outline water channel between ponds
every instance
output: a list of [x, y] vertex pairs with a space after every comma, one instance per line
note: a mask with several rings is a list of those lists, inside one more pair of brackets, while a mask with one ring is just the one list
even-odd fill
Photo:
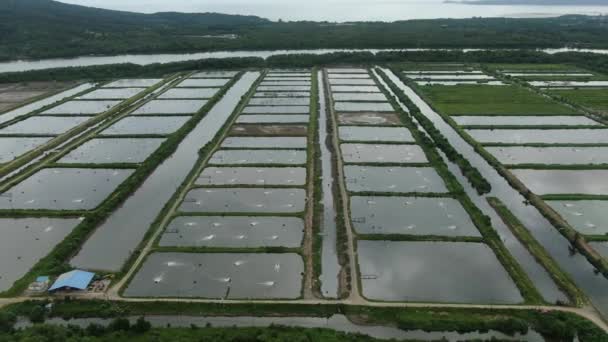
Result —
[[325, 84], [323, 81], [323, 72], [318, 70], [319, 90], [319, 119], [318, 133], [321, 167], [321, 197], [319, 200], [322, 205], [322, 218], [319, 229], [322, 237], [321, 256], [321, 272], [319, 279], [321, 282], [321, 292], [324, 298], [338, 298], [339, 276], [341, 267], [338, 261], [337, 240], [337, 229], [336, 222], [337, 216], [333, 190], [334, 183], [332, 149], [330, 147], [332, 144], [332, 140], [329, 134], [328, 119], [329, 112], [327, 106], [326, 99]]
[[[572, 277], [575, 282], [590, 298], [593, 304], [604, 317], [608, 317], [608, 279], [596, 274], [595, 269], [581, 254], [570, 254], [570, 244], [538, 211], [535, 207], [525, 204], [525, 198], [510, 186], [504, 178], [478, 154], [474, 150], [464, 139], [435, 112], [410, 88], [404, 85], [393, 73], [385, 69], [389, 76], [435, 125], [456, 149], [466, 157], [482, 174], [492, 184], [492, 191], [488, 196], [498, 197], [517, 216], [533, 235], [567, 273]], [[465, 187], [477, 206], [487, 215], [491, 217], [493, 226], [501, 236], [502, 241], [523, 268], [547, 301], [565, 300], [563, 293], [559, 291], [547, 273], [512, 234], [488, 204], [483, 196], [476, 196], [470, 187]], [[463, 185], [467, 183], [455, 168], [451, 167], [455, 175], [460, 178]]]
[[[119, 271], [125, 262], [140, 242], [163, 207], [183, 181], [198, 159], [198, 150], [212, 140], [230, 116], [238, 104], [241, 98], [250, 88], [259, 76], [259, 72], [248, 72], [239, 80], [184, 139], [179, 145], [176, 151], [155, 170], [129, 199], [106, 220], [85, 243], [80, 251], [71, 261], [72, 266], [88, 269], [115, 271]], [[108, 246], [112, 246], [112, 251], [108, 252]], [[139, 215], [132, 215], [135, 211]]]

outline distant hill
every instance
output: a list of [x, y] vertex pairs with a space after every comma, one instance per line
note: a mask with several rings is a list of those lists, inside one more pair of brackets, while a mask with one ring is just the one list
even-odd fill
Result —
[[298, 22], [274, 22], [260, 17], [206, 13], [195, 14], [174, 12], [147, 14], [107, 10], [67, 4], [50, 0], [0, 0], [0, 60], [71, 57], [85, 55], [112, 55], [132, 53], [171, 53], [228, 50], [360, 48], [535, 48], [571, 46], [589, 48], [608, 48], [608, 17], [566, 16], [558, 18], [532, 19], [490, 18], [417, 20], [401, 21], [392, 23], [376, 22], [337, 23], [304, 21]]
[[608, 5], [608, 0], [447, 0], [444, 2], [449, 3], [474, 4], [475, 5], [525, 5], [548, 6], [603, 6]]

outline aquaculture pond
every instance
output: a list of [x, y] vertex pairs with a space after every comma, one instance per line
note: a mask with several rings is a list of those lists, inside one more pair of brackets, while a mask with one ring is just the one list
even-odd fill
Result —
[[368, 70], [363, 68], [328, 68], [326, 69], [329, 74], [340, 74], [357, 73], [357, 74], [361, 73], [368, 74]]
[[180, 207], [180, 211], [184, 212], [201, 213], [298, 213], [304, 211], [306, 200], [306, 192], [302, 189], [271, 189], [249, 188], [198, 188], [190, 191], [187, 195]]
[[380, 93], [380, 89], [375, 85], [371, 86], [362, 86], [340, 85], [332, 85], [331, 88], [332, 92], [358, 93]]
[[239, 123], [308, 123], [310, 119], [310, 115], [243, 115], [238, 118], [236, 122]]
[[69, 153], [58, 161], [60, 163], [90, 163], [94, 164], [113, 163], [141, 163], [159, 148], [166, 139], [152, 138], [120, 138], [116, 139], [110, 138], [93, 139], [88, 141]]
[[49, 254], [52, 249], [59, 243], [80, 223], [80, 219], [38, 218], [0, 218], [0, 231], [2, 235], [2, 239], [0, 239], [0, 292], [5, 291], [11, 288], [14, 282], [22, 277], [42, 258]]
[[346, 163], [423, 163], [428, 162], [423, 150], [418, 145], [401, 145], [379, 144], [341, 144], [342, 157]]
[[306, 97], [297, 97], [293, 98], [283, 97], [277, 97], [273, 98], [269, 97], [267, 98], [253, 98], [249, 101], [249, 105], [272, 106], [285, 106], [306, 105], [310, 105], [310, 98]]
[[480, 243], [436, 242], [358, 241], [357, 248], [363, 295], [370, 300], [387, 301], [465, 303], [486, 304], [515, 304], [524, 302], [516, 286], [488, 246]]
[[117, 188], [133, 171], [128, 169], [92, 169], [70, 168], [47, 168], [36, 173], [3, 193], [0, 199], [0, 209], [4, 210], [21, 209], [75, 210], [87, 210], [95, 208]]
[[494, 81], [478, 80], [476, 81], [416, 81], [417, 84], [423, 86], [431, 86], [435, 85], [442, 86], [447, 86], [468, 85], [474, 85], [497, 86], [502, 86], [506, 84], [501, 81]]
[[375, 85], [375, 84], [374, 80], [370, 79], [331, 79], [330, 77], [329, 82], [332, 86], [335, 85]]
[[518, 144], [535, 143], [558, 144], [604, 144], [608, 143], [608, 129], [497, 129], [493, 130], [479, 129], [466, 130], [474, 139], [482, 143], [507, 143]]
[[295, 299], [301, 297], [302, 283], [302, 274], [304, 270], [304, 265], [302, 259], [298, 254], [288, 253], [284, 254], [218, 253], [154, 253], [148, 257], [139, 271], [132, 280], [123, 294], [128, 297], [182, 297], [224, 299]]
[[307, 142], [305, 137], [230, 137], [225, 139], [222, 145], [223, 148], [268, 148], [270, 149], [279, 147], [283, 149], [296, 149], [300, 148], [305, 149], [307, 146]]
[[157, 98], [161, 99], [208, 99], [214, 96], [221, 88], [174, 88], [168, 90], [162, 94]]
[[358, 234], [394, 234], [448, 236], [462, 236], [481, 237], [479, 232], [460, 203], [456, 199], [446, 198], [402, 197], [365, 197], [353, 196], [350, 200], [352, 224]]
[[338, 113], [338, 123], [341, 125], [381, 125], [400, 126], [401, 122], [399, 118], [396, 114], [390, 113], [374, 113], [370, 112], [368, 113], [364, 112], [360, 113], [353, 112], [355, 113]]
[[162, 79], [122, 79], [110, 83], [103, 86], [105, 88], [118, 88], [139, 87], [150, 87], [164, 80]]
[[528, 115], [524, 116], [452, 116], [452, 119], [456, 121], [459, 125], [468, 125], [497, 126], [575, 126], [579, 125], [596, 126], [602, 125], [600, 123], [584, 116], [531, 116]]
[[394, 112], [394, 109], [390, 103], [386, 102], [335, 102], [335, 110], [341, 112]]
[[183, 88], [187, 88], [192, 87], [190, 88], [203, 87], [220, 87], [225, 85], [231, 80], [227, 78], [225, 79], [187, 79], [177, 85], [177, 87]]
[[309, 106], [307, 101], [305, 106], [248, 106], [243, 110], [243, 114], [309, 114], [310, 110]]
[[121, 103], [121, 100], [96, 100], [87, 101], [81, 100], [77, 101], [73, 100], [74, 101], [69, 101], [52, 108], [42, 112], [42, 115], [50, 114], [79, 115], [96, 115], [107, 111], [111, 109]]
[[191, 115], [198, 112], [207, 102], [207, 100], [154, 100], [147, 103], [133, 112], [132, 115], [160, 114], [164, 115], [177, 114], [187, 114]]
[[266, 167], [262, 168], [250, 167], [208, 167], [199, 176], [196, 182], [197, 185], [231, 185], [284, 186], [303, 186], [306, 182], [306, 168], [280, 167], [270, 168]]
[[127, 117], [119, 121], [102, 132], [103, 135], [144, 135], [151, 134], [164, 135], [173, 133], [185, 124], [191, 118], [186, 116], [174, 117]]
[[388, 167], [366, 166], [354, 166], [348, 165], [344, 167], [345, 179], [346, 184], [349, 191], [356, 192], [395, 193], [443, 193], [447, 191], [442, 179], [432, 167]]
[[377, 101], [379, 102], [386, 101], [386, 96], [382, 93], [334, 93], [332, 98], [336, 101]]
[[260, 86], [310, 86], [312, 82], [308, 81], [295, 81], [288, 78], [283, 79], [285, 80], [279, 81], [269, 81], [266, 79], [260, 83]]
[[521, 169], [510, 170], [519, 179], [533, 192], [540, 195], [551, 194], [577, 194], [600, 195], [608, 195], [608, 170], [543, 170]]
[[591, 246], [602, 256], [607, 259], [608, 259], [608, 242], [590, 242]]
[[529, 147], [517, 146], [505, 147], [486, 147], [486, 150], [495, 156], [501, 163], [509, 165], [526, 164], [549, 164], [574, 165], [608, 164], [608, 147]]
[[263, 92], [270, 92], [274, 91], [279, 92], [306, 92], [310, 91], [310, 86], [305, 86], [285, 85], [274, 85], [270, 86], [259, 86], [256, 91]]
[[274, 164], [281, 165], [302, 165], [306, 164], [307, 158], [307, 153], [303, 150], [273, 150], [275, 149], [263, 150], [221, 150], [216, 152], [209, 161], [209, 164], [222, 165], [253, 165], [257, 164], [266, 165]]
[[39, 135], [57, 135], [62, 134], [90, 119], [87, 117], [38, 117], [34, 116], [18, 122], [4, 128], [0, 129], [0, 134]]
[[234, 137], [237, 136], [264, 137], [283, 137], [302, 136], [306, 136], [308, 129], [307, 125], [281, 124], [237, 124], [239, 125], [234, 125], [230, 131], [230, 136]]
[[52, 138], [38, 138], [16, 137], [0, 137], [0, 164], [9, 162], [31, 150], [32, 150], [48, 142]]
[[606, 219], [606, 214], [608, 211], [608, 201], [590, 200], [581, 200], [577, 201], [545, 201], [574, 227], [578, 231], [583, 234], [590, 235], [603, 235], [608, 234], [608, 222]]
[[145, 90], [147, 88], [101, 88], [88, 93], [77, 98], [80, 99], [90, 100], [94, 99], [119, 99], [123, 100], [135, 96]]
[[277, 91], [271, 92], [273, 91], [259, 91], [254, 94], [253, 98], [285, 98], [310, 97], [310, 92], [308, 91], [285, 91], [283, 92]]
[[329, 75], [328, 73], [328, 78], [333, 79], [370, 79], [370, 78], [369, 74], [365, 73], [361, 74], [362, 73], [330, 73]]
[[[105, 270], [117, 272], [122, 268], [124, 263], [141, 242], [162, 209], [168, 202], [195, 165], [199, 157], [199, 150], [214, 139], [221, 128], [226, 122], [234, 111], [240, 100], [259, 76], [258, 72], [246, 72], [227, 92], [183, 140], [172, 155], [164, 161], [150, 174], [142, 185], [116, 210], [109, 217], [93, 234], [84, 244], [81, 250], [70, 262], [73, 267], [97, 270]], [[107, 245], [112, 245], [112, 253], [107, 254]], [[135, 117], [148, 120], [153, 118]], [[135, 211], [139, 215], [132, 215]]]
[[423, 80], [427, 79], [432, 80], [493, 80], [495, 77], [481, 74], [447, 74], [435, 75], [431, 74], [417, 75], [408, 74], [407, 77], [413, 79], [418, 80], [423, 79]]
[[237, 75], [239, 73], [236, 71], [206, 71], [204, 72], [200, 72], [195, 74], [190, 77], [192, 78], [231, 78]]
[[219, 247], [242, 248], [278, 247], [296, 248], [301, 245], [304, 233], [304, 223], [302, 219], [293, 217], [252, 217], [210, 216], [180, 216], [172, 220], [163, 233], [159, 243], [160, 246], [194, 247]]
[[339, 136], [341, 141], [359, 141], [382, 142], [392, 142], [413, 143], [415, 141], [411, 133], [407, 128], [401, 127], [370, 127], [348, 126], [339, 126]]

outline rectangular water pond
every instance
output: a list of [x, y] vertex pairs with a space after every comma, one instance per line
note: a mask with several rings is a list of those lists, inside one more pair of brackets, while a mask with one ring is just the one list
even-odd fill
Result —
[[0, 240], [0, 291], [5, 291], [11, 288], [15, 282], [21, 278], [41, 259], [50, 253], [50, 251], [68, 235], [81, 221], [77, 219], [29, 218], [0, 218], [0, 233], [2, 237]]
[[539, 195], [552, 194], [577, 194], [600, 195], [608, 195], [608, 170], [539, 170], [518, 169], [510, 171], [518, 178], [534, 193]]
[[482, 237], [479, 232], [460, 203], [456, 199], [446, 198], [402, 197], [361, 197], [353, 196], [351, 200], [351, 218], [353, 226], [358, 234], [399, 234], [429, 236], [459, 236]]
[[267, 73], [267, 77], [311, 77], [311, 73], [307, 72], [274, 72], [270, 71], [272, 72]]
[[602, 256], [606, 259], [608, 259], [608, 242], [590, 242], [590, 245]]
[[346, 163], [424, 163], [428, 161], [423, 150], [418, 145], [401, 145], [379, 144], [341, 144], [342, 157]]
[[164, 232], [159, 242], [159, 246], [196, 247], [219, 247], [242, 248], [277, 247], [297, 248], [301, 245], [304, 232], [304, 223], [302, 219], [294, 217], [247, 217], [213, 216], [207, 217], [183, 216], [174, 218]]
[[191, 190], [187, 195], [179, 210], [183, 212], [204, 213], [298, 213], [305, 210], [306, 194], [305, 190], [299, 189], [267, 189], [245, 188], [215, 189], [206, 189], [203, 188]]
[[377, 102], [387, 101], [386, 96], [382, 93], [334, 93], [332, 98], [336, 101], [379, 101]]
[[276, 81], [279, 82], [286, 82], [293, 81], [298, 82], [302, 81], [307, 82], [310, 84], [311, 78], [311, 76], [300, 76], [302, 77], [294, 76], [288, 77], [280, 76], [268, 75], [268, 76], [264, 78], [263, 83]]
[[16, 158], [48, 142], [50, 138], [25, 138], [18, 137], [14, 138], [10, 137], [0, 137], [0, 164], [10, 162]]
[[371, 79], [370, 75], [366, 73], [331, 73], [327, 75], [329, 79]]
[[386, 102], [335, 102], [335, 110], [341, 112], [394, 112], [394, 109], [390, 103]]
[[227, 84], [231, 79], [187, 79], [177, 85], [178, 88], [187, 88], [208, 87], [221, 87]]
[[308, 124], [310, 119], [309, 115], [242, 115], [244, 116], [239, 116], [236, 122], [239, 123], [301, 123]]
[[424, 75], [407, 75], [407, 77], [413, 79], [418, 80], [422, 79], [422, 80], [426, 79], [433, 80], [493, 80], [494, 78], [493, 76], [478, 74], [469, 75], [463, 74], [446, 74], [436, 75], [426, 74]]
[[121, 79], [108, 84], [102, 87], [107, 88], [121, 88], [140, 87], [144, 87], [146, 88], [155, 85], [164, 79]]
[[0, 198], [0, 209], [4, 210], [19, 209], [79, 210], [87, 210], [94, 209], [104, 200], [128, 177], [132, 174], [134, 170], [126, 169], [91, 169], [69, 168], [48, 168], [39, 171], [25, 180], [6, 191]]
[[149, 256], [126, 289], [124, 295], [128, 297], [170, 297], [193, 298], [228, 299], [296, 299], [301, 296], [302, 284], [302, 275], [304, 271], [304, 265], [301, 257], [297, 254], [273, 254], [221, 253], [154, 253]]
[[47, 110], [42, 113], [43, 115], [48, 114], [82, 115], [96, 115], [108, 111], [119, 104], [122, 100], [109, 100], [83, 101], [81, 100], [77, 101], [69, 101]]
[[510, 165], [525, 164], [549, 164], [572, 165], [608, 164], [608, 147], [532, 147], [515, 146], [511, 147], [486, 147], [486, 150], [495, 156], [501, 163]]
[[608, 129], [497, 129], [493, 130], [477, 129], [466, 130], [474, 139], [482, 143], [501, 143], [524, 144], [529, 143], [564, 144], [568, 143], [573, 144], [591, 144], [608, 143]]
[[331, 91], [335, 93], [337, 92], [354, 93], [380, 93], [380, 89], [375, 85], [371, 86], [362, 86], [340, 85], [332, 85], [331, 87]]
[[348, 190], [352, 192], [400, 193], [446, 193], [448, 192], [441, 177], [436, 172], [432, 167], [387, 167], [365, 166], [349, 166], [344, 166], [345, 180]]
[[122, 100], [127, 99], [139, 94], [147, 88], [122, 88], [108, 89], [102, 88], [93, 91], [84, 95], [79, 97], [78, 99], [120, 99]]
[[371, 86], [375, 84], [374, 80], [370, 79], [331, 79], [330, 77], [329, 82], [332, 85], [367, 85]]
[[257, 89], [258, 92], [309, 92], [311, 87], [310, 86], [306, 86], [284, 85], [279, 85], [277, 86], [259, 86]]
[[603, 235], [608, 234], [608, 220], [606, 220], [606, 213], [608, 213], [608, 201], [583, 200], [579, 201], [545, 201], [549, 205], [561, 215], [565, 219], [579, 232], [586, 235]]
[[291, 168], [284, 167], [270, 168], [266, 167], [262, 168], [250, 167], [210, 167], [203, 170], [196, 182], [197, 185], [242, 185], [265, 186], [301, 186], [306, 184], [306, 176], [307, 172], [306, 168]]
[[286, 136], [307, 136], [307, 125], [278, 124], [274, 125], [266, 124], [239, 124], [232, 127], [230, 131], [230, 136], [277, 136], [281, 137]]
[[602, 125], [600, 123], [584, 116], [451, 116], [459, 125], [470, 126], [476, 125], [491, 126], [554, 126], [556, 125], [571, 126], [583, 125], [596, 126]]
[[368, 74], [368, 70], [363, 68], [326, 68], [327, 72], [331, 74], [348, 73], [357, 73], [357, 74], [361, 73]]
[[121, 120], [102, 132], [103, 135], [140, 135], [155, 134], [162, 135], [174, 133], [188, 121], [191, 117], [183, 117], [128, 117]]
[[359, 141], [382, 142], [416, 142], [408, 129], [403, 127], [370, 127], [348, 126], [339, 126], [339, 138], [343, 141]]
[[250, 106], [246, 107], [243, 111], [244, 114], [310, 114], [310, 109], [308, 105], [304, 106]]
[[140, 163], [147, 159], [153, 153], [154, 153], [166, 139], [146, 138], [139, 139], [127, 138], [119, 138], [117, 139], [107, 138], [101, 139], [93, 139], [88, 141], [69, 153], [58, 161], [60, 163], [90, 163], [94, 164], [113, 163]]
[[224, 140], [222, 147], [225, 148], [266, 148], [271, 149], [275, 148], [290, 149], [305, 149], [307, 146], [307, 137], [229, 137]]
[[174, 88], [168, 90], [164, 93], [159, 96], [160, 99], [208, 99], [213, 97], [221, 88]]
[[206, 71], [204, 72], [200, 72], [195, 74], [190, 77], [192, 78], [231, 78], [237, 75], [239, 73], [236, 71]]
[[281, 81], [271, 81], [265, 80], [260, 83], [260, 86], [309, 86], [310, 88], [311, 82], [309, 81], [297, 81], [286, 78], [287, 79], [285, 79]]
[[0, 130], [0, 134], [11, 134], [34, 135], [58, 135], [64, 133], [81, 124], [91, 119], [87, 117], [41, 117], [33, 116], [1, 129]]
[[208, 101], [206, 100], [154, 100], [147, 103], [132, 113], [133, 115], [160, 114], [170, 115], [171, 114], [186, 114], [191, 115], [198, 112]]
[[254, 98], [283, 98], [287, 97], [288, 98], [305, 97], [309, 98], [310, 96], [310, 92], [306, 91], [280, 92], [266, 92], [260, 91], [262, 92], [257, 92], [254, 94]]
[[478, 243], [444, 242], [416, 242], [358, 241], [358, 257], [363, 295], [370, 300], [412, 302], [470, 303], [479, 304], [515, 304], [522, 303], [523, 299], [517, 288], [490, 248], [484, 244]]
[[306, 164], [307, 158], [307, 152], [304, 150], [220, 150], [213, 155], [209, 162], [210, 164], [217, 165], [253, 165], [257, 164], [266, 165], [302, 165]]
[[338, 121], [340, 125], [389, 125], [396, 126], [401, 125], [401, 120], [396, 114], [392, 113], [375, 113], [367, 112], [358, 113], [338, 113]]
[[297, 97], [293, 98], [285, 97], [277, 97], [273, 98], [252, 98], [249, 103], [249, 105], [272, 106], [288, 106], [303, 105], [308, 106], [310, 103], [310, 98], [306, 97]]

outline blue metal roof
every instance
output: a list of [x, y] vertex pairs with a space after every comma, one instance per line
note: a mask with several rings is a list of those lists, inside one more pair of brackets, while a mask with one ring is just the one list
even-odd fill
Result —
[[81, 290], [85, 290], [91, 282], [95, 275], [96, 274], [84, 271], [77, 270], [73, 270], [73, 271], [60, 275], [53, 285], [49, 289], [49, 291], [53, 291], [58, 289], [67, 287]]

